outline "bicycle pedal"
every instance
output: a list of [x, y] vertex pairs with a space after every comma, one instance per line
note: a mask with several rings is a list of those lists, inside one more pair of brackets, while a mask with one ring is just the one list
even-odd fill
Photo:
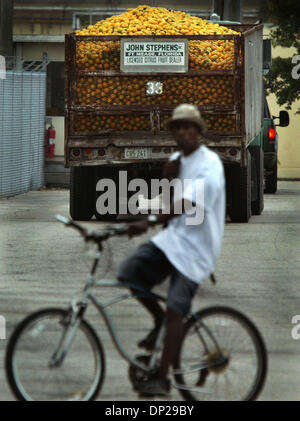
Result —
[[148, 399], [155, 397], [155, 394], [148, 394], [139, 392], [138, 386], [134, 386], [133, 385], [132, 390], [137, 393], [139, 398], [150, 398]]
[[151, 399], [155, 397], [156, 396], [155, 394], [151, 394], [139, 393], [138, 396], [139, 398], [146, 399]]

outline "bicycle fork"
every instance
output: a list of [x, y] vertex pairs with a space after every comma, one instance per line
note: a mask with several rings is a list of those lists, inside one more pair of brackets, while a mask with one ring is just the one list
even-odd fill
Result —
[[61, 366], [75, 338], [76, 333], [82, 319], [87, 306], [87, 302], [80, 302], [80, 303], [73, 301], [68, 313], [67, 317], [60, 322], [63, 327], [63, 331], [58, 343], [58, 345], [56, 349], [52, 355], [48, 364], [49, 368], [56, 368]]
[[162, 351], [166, 332], [167, 319], [165, 318], [164, 322], [163, 322], [157, 337], [155, 344], [154, 349], [151, 355], [149, 366], [150, 371], [155, 370], [157, 366], [157, 362], [159, 357], [160, 352]]

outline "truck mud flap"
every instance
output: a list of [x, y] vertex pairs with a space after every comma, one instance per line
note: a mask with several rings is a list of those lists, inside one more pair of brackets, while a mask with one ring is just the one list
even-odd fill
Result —
[[260, 215], [264, 208], [264, 157], [262, 147], [254, 145], [256, 146], [250, 146], [248, 149], [251, 155], [252, 167], [252, 171], [253, 171], [252, 175], [253, 189], [255, 194], [252, 196], [251, 209], [253, 215]]
[[277, 161], [276, 163], [272, 169], [270, 170], [265, 170], [265, 193], [275, 194], [277, 191], [277, 182], [278, 172]]
[[70, 178], [70, 215], [73, 220], [86, 221], [90, 220], [93, 216], [95, 212], [95, 167], [71, 167]]
[[228, 194], [229, 206], [229, 216], [232, 222], [248, 222], [251, 216], [251, 156], [249, 152], [247, 152], [247, 165], [244, 169], [238, 166], [233, 166], [228, 169], [228, 177], [227, 181], [229, 184]]

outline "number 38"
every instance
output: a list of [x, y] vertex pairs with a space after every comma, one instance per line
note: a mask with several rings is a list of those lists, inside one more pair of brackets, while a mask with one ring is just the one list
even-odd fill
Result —
[[147, 81], [146, 92], [149, 95], [159, 95], [163, 93], [163, 85], [161, 82], [155, 81], [149, 81], [148, 83]]

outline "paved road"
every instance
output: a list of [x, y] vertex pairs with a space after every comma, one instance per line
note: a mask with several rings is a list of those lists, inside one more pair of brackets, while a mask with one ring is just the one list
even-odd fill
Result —
[[[219, 281], [216, 287], [206, 281], [195, 300], [195, 307], [213, 304], [223, 304], [235, 307], [246, 313], [260, 328], [266, 342], [269, 353], [269, 371], [268, 380], [260, 399], [269, 400], [300, 400], [300, 342], [291, 338], [292, 316], [300, 313], [300, 182], [280, 182], [278, 194], [265, 196], [265, 212], [260, 216], [252, 217], [249, 224], [239, 224], [227, 223], [222, 254], [217, 267], [216, 274]], [[44, 306], [65, 306], [73, 295], [80, 290], [87, 271], [88, 261], [81, 257], [82, 243], [77, 233], [72, 230], [68, 230], [54, 220], [54, 214], [68, 215], [68, 192], [64, 190], [46, 190], [0, 200], [0, 313], [6, 318], [8, 336], [19, 320], [32, 311]], [[89, 307], [88, 315], [105, 344], [108, 363], [106, 381], [99, 399], [128, 400], [137, 398], [127, 379], [127, 366], [118, 356], [94, 309]], [[136, 353], [135, 343], [150, 325], [150, 321], [139, 307], [132, 302], [117, 307], [111, 312], [122, 341], [130, 352]], [[125, 238], [111, 243], [110, 250], [106, 250], [106, 256], [111, 258], [113, 249], [114, 260], [106, 276], [110, 276], [122, 259], [142, 241], [146, 240], [153, 234], [149, 232], [141, 238], [136, 238], [129, 242]], [[6, 382], [2, 363], [6, 341], [2, 340], [0, 344], [0, 401], [13, 399]], [[100, 228], [105, 224], [94, 221], [85, 225], [94, 228]], [[113, 296], [114, 292], [105, 290], [105, 296]], [[178, 396], [174, 391], [172, 396], [175, 400]], [[100, 268], [101, 274], [105, 272], [104, 266]]]

